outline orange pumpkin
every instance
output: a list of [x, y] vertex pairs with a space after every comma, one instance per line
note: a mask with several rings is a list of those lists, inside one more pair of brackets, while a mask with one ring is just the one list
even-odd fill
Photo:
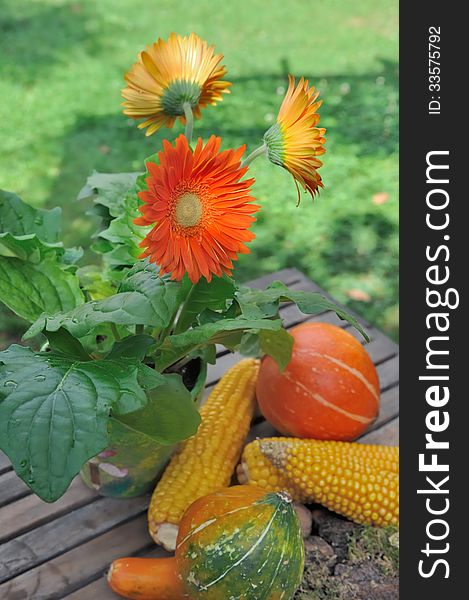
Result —
[[373, 363], [363, 346], [348, 332], [333, 325], [322, 323], [303, 323], [290, 331], [294, 339], [292, 358], [286, 369], [281, 373], [276, 362], [267, 355], [262, 361], [257, 384], [257, 397], [261, 411], [267, 420], [281, 433], [291, 436], [330, 440], [353, 440], [363, 433], [376, 418], [379, 411], [379, 379]]

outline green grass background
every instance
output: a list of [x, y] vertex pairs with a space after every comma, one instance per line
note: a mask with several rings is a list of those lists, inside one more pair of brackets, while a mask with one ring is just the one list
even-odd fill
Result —
[[314, 203], [305, 195], [298, 209], [296, 187], [287, 172], [260, 160], [254, 162], [255, 194], [263, 207], [255, 227], [257, 238], [251, 245], [252, 255], [242, 257], [235, 273], [240, 281], [291, 265], [302, 270], [334, 296], [397, 338], [397, 287], [398, 249], [398, 85], [397, 81], [398, 0], [248, 0], [224, 2], [209, 0], [98, 0], [0, 0], [0, 187], [15, 192], [35, 206], [62, 205], [68, 242], [85, 245], [93, 228], [75, 196], [92, 170], [112, 172], [143, 169], [142, 160], [160, 147], [162, 138], [181, 133], [181, 125], [147, 139], [120, 111], [122, 77], [144, 45], [173, 31], [184, 33], [194, 31], [224, 53], [233, 91], [220, 106], [207, 108], [196, 126], [196, 135], [222, 134], [225, 147], [245, 143], [252, 151], [273, 121], [285, 91], [287, 73], [307, 76], [322, 92], [321, 124], [327, 128], [327, 150], [321, 172], [326, 188]]

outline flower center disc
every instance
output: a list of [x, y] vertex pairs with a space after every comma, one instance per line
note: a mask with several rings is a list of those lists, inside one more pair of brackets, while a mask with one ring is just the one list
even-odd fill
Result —
[[177, 201], [175, 213], [178, 224], [184, 227], [191, 227], [197, 225], [200, 221], [203, 215], [203, 206], [199, 197], [193, 193], [184, 193]]

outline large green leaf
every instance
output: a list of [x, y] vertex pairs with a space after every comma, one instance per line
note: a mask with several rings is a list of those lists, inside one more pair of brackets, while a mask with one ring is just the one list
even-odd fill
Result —
[[157, 359], [157, 367], [161, 371], [196, 349], [209, 344], [222, 344], [232, 350], [236, 349], [240, 344], [243, 332], [269, 330], [279, 330], [282, 326], [281, 319], [246, 319], [242, 317], [225, 319], [221, 318], [217, 321], [205, 323], [195, 328], [180, 334], [168, 336], [160, 347]]
[[200, 423], [200, 416], [190, 393], [185, 387], [179, 375], [165, 375], [165, 383], [149, 392], [150, 402], [142, 409], [122, 416], [113, 413], [113, 417], [132, 432], [142, 434], [159, 443], [166, 445], [174, 444], [195, 434]]
[[280, 302], [294, 302], [303, 313], [308, 314], [317, 314], [329, 310], [334, 311], [340, 319], [348, 321], [352, 325], [362, 334], [365, 339], [369, 341], [368, 336], [358, 321], [344, 310], [318, 293], [314, 292], [290, 290], [283, 282], [275, 281], [264, 290], [259, 290], [247, 288], [243, 288], [238, 291], [236, 298], [243, 314], [246, 318], [257, 319], [265, 317], [269, 318], [277, 315]]
[[137, 263], [128, 273], [122, 282], [117, 293], [102, 300], [88, 302], [69, 312], [59, 314], [49, 317], [43, 316], [37, 320], [25, 334], [26, 339], [31, 337], [43, 330], [55, 331], [63, 326], [78, 338], [88, 334], [93, 328], [100, 324], [110, 322], [124, 326], [141, 325], [157, 327], [167, 327], [179, 305], [181, 298], [181, 286], [179, 282], [170, 281], [168, 277], [159, 277], [157, 268], [146, 260]]
[[114, 174], [94, 172], [88, 179], [86, 185], [80, 193], [79, 198], [92, 197], [95, 207], [95, 212], [102, 217], [102, 227], [97, 236], [97, 240], [92, 247], [94, 251], [103, 254], [107, 265], [111, 267], [129, 267], [133, 265], [142, 251], [139, 245], [150, 228], [135, 225], [134, 220], [140, 214], [138, 210], [140, 202], [137, 195], [136, 180], [139, 173], [118, 173]]
[[108, 422], [110, 411], [116, 406], [121, 413], [137, 410], [145, 405], [147, 397], [138, 380], [140, 363], [126, 359], [94, 361], [79, 361], [51, 353], [34, 353], [31, 349], [20, 346], [12, 346], [0, 354], [0, 447], [8, 455], [20, 477], [45, 501], [52, 502], [62, 495], [85, 461], [102, 451], [108, 444]]
[[102, 173], [95, 171], [87, 178], [86, 184], [79, 193], [78, 200], [92, 197], [94, 203], [103, 206], [107, 208], [111, 216], [118, 217], [123, 205], [124, 197], [135, 184], [137, 177], [140, 173], [133, 172], [111, 173]]
[[53, 257], [57, 260], [61, 260], [66, 252], [61, 243], [50, 243], [42, 241], [36, 234], [18, 235], [14, 235], [9, 232], [4, 232], [0, 234], [0, 256], [20, 258], [22, 260], [27, 260], [33, 263], [38, 263], [46, 257]]
[[150, 347], [155, 344], [154, 338], [145, 334], [140, 334], [138, 335], [131, 335], [120, 341], [115, 342], [111, 350], [106, 358], [134, 358], [142, 361], [147, 353]]
[[34, 262], [14, 257], [0, 256], [0, 300], [21, 317], [32, 322], [45, 312], [49, 314], [73, 309], [84, 301], [83, 295], [80, 289], [78, 278], [71, 272], [64, 270], [52, 253], [39, 262]]
[[208, 309], [214, 310], [225, 309], [227, 300], [234, 298], [236, 287], [235, 281], [226, 275], [222, 277], [214, 277], [209, 283], [205, 278], [201, 278], [198, 283], [193, 285], [189, 292], [176, 326], [177, 333], [187, 330], [195, 321], [198, 315]]
[[22, 318], [34, 322], [43, 312], [52, 313], [71, 310], [84, 301], [77, 277], [73, 273], [72, 263], [80, 257], [80, 251], [76, 249], [67, 250], [57, 240], [60, 230], [60, 210], [42, 211], [29, 206], [12, 193], [0, 191], [0, 300]]
[[44, 210], [31, 207], [14, 194], [0, 189], [0, 233], [9, 233], [15, 236], [21, 236], [29, 234], [36, 234], [38, 238], [46, 242], [54, 243], [58, 241], [60, 232], [61, 208], [56, 208], [49, 210]]

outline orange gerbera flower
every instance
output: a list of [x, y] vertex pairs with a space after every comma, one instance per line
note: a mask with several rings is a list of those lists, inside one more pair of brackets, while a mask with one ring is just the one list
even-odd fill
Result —
[[317, 111], [323, 101], [317, 101], [318, 93], [313, 86], [309, 87], [309, 82], [302, 77], [296, 86], [294, 77], [289, 74], [289, 84], [287, 92], [278, 114], [277, 121], [264, 135], [264, 142], [267, 147], [268, 156], [270, 161], [287, 169], [298, 183], [314, 197], [319, 187], [324, 187], [318, 170], [323, 164], [317, 157], [325, 152], [325, 129], [316, 127], [319, 122], [320, 117]]
[[251, 203], [254, 199], [248, 194], [254, 179], [241, 180], [248, 168], [241, 167], [240, 162], [246, 146], [220, 152], [221, 138], [212, 135], [204, 147], [200, 137], [193, 152], [185, 136], [180, 134], [174, 146], [167, 139], [163, 142], [164, 150], [158, 153], [159, 165], [149, 161], [146, 165], [149, 175], [146, 181], [148, 189], [138, 194], [144, 204], [139, 208], [143, 216], [134, 221], [139, 225], [155, 225], [140, 245], [146, 249], [142, 256], [148, 257], [159, 266], [162, 274], [171, 273], [171, 279], [181, 280], [186, 272], [194, 284], [203, 276], [210, 282], [213, 275], [230, 274], [238, 254], [250, 252], [245, 243], [256, 237], [248, 229], [255, 219], [252, 215], [260, 207]]
[[124, 77], [128, 85], [122, 92], [124, 99], [124, 114], [136, 119], [145, 118], [137, 127], [142, 128], [148, 127], [146, 135], [150, 135], [163, 126], [172, 128], [178, 116], [184, 124], [184, 104], [189, 105], [195, 117], [200, 118], [200, 109], [210, 104], [214, 105], [222, 99], [222, 94], [228, 92], [229, 82], [221, 80], [226, 73], [225, 67], [219, 65], [224, 55], [214, 53], [214, 48], [193, 33], [185, 37], [172, 33], [167, 41], [160, 39], [139, 54], [139, 59]]

